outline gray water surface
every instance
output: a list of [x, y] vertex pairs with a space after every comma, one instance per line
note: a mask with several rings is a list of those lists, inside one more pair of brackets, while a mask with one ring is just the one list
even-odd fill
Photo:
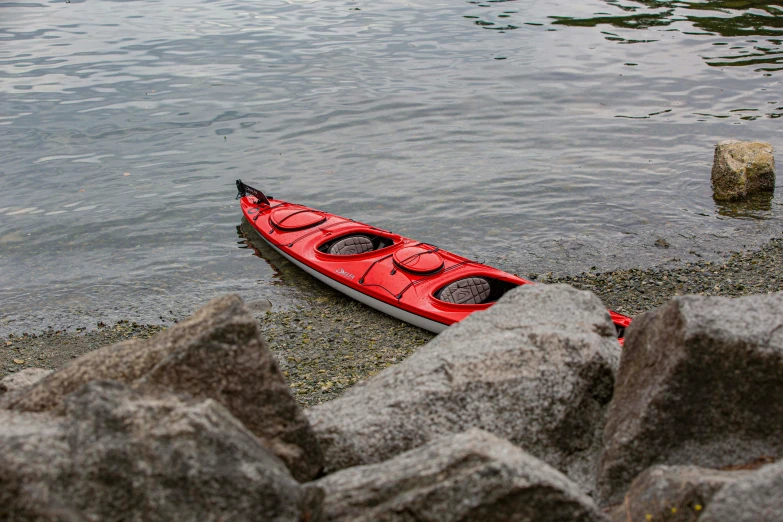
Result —
[[[215, 294], [237, 292], [249, 300], [269, 297], [278, 305], [291, 301], [293, 289], [280, 284], [273, 267], [251, 254], [235, 231], [241, 219], [233, 184], [237, 177], [277, 196], [357, 219], [473, 257], [514, 273], [573, 272], [686, 261], [752, 246], [779, 233], [782, 216], [779, 192], [744, 204], [718, 205], [712, 200], [709, 179], [714, 144], [723, 139], [761, 139], [783, 151], [780, 128], [783, 111], [783, 3], [715, 0], [699, 2], [627, 1], [394, 1], [102, 0], [40, 1], [0, 2], [0, 333], [68, 326], [94, 326], [96, 319], [126, 317], [155, 323], [184, 315]], [[664, 238], [672, 247], [655, 248], [657, 238]]]

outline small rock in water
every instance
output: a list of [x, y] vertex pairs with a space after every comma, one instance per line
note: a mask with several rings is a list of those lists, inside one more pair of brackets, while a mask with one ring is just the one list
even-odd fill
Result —
[[254, 312], [264, 312], [272, 309], [272, 304], [270, 300], [266, 299], [259, 299], [261, 300], [251, 301], [246, 304], [247, 308]]
[[658, 238], [654, 243], [656, 247], [661, 248], [669, 248], [670, 244], [664, 239], [662, 238]]
[[757, 192], [775, 190], [775, 168], [773, 147], [768, 143], [762, 142], [746, 142], [734, 140], [721, 141], [716, 145], [711, 178], [715, 199], [719, 201], [738, 200]]

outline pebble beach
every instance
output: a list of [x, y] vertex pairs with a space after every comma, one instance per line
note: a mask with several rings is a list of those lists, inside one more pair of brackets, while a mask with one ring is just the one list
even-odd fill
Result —
[[[305, 301], [284, 309], [271, 308], [257, 313], [264, 335], [275, 354], [298, 402], [305, 407], [333, 399], [355, 383], [401, 361], [431, 339], [434, 334], [399, 321], [345, 297], [303, 273], [263, 247], [245, 226], [242, 230], [249, 242], [278, 267], [284, 279], [298, 287]], [[757, 250], [737, 252], [720, 261], [703, 261], [675, 267], [618, 270], [604, 273], [590, 271], [579, 274], [527, 274], [538, 283], [552, 284], [563, 283], [594, 292], [611, 309], [634, 316], [659, 306], [675, 296], [691, 294], [732, 297], [775, 292], [783, 289], [783, 238], [774, 238]], [[113, 325], [98, 325], [90, 331], [55, 331], [33, 332], [3, 339], [0, 355], [0, 377], [30, 367], [55, 369], [86, 352], [127, 339], [151, 337], [165, 326], [137, 324], [129, 318]]]

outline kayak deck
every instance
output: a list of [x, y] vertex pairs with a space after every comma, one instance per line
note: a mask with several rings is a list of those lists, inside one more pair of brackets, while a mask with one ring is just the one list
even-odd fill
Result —
[[[487, 309], [510, 289], [533, 282], [492, 267], [479, 263], [429, 244], [416, 241], [373, 226], [297, 204], [270, 198], [238, 181], [241, 208], [245, 217], [263, 239], [282, 255], [321, 281], [363, 303], [402, 320], [436, 333], [463, 319], [475, 311]], [[631, 322], [630, 318], [610, 311], [621, 341], [623, 331]]]

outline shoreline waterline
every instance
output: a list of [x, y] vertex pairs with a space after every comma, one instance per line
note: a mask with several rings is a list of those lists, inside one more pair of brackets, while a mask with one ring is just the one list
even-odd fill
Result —
[[[433, 334], [397, 320], [345, 297], [301, 271], [271, 251], [246, 224], [240, 229], [248, 242], [279, 271], [283, 280], [297, 286], [297, 297], [301, 302], [288, 306], [257, 307], [256, 314], [264, 334], [300, 404], [308, 406], [332, 399], [357, 382], [401, 361], [432, 338]], [[735, 297], [783, 290], [783, 238], [773, 238], [757, 250], [734, 252], [721, 261], [703, 261], [671, 266], [584, 273], [577, 275], [542, 275], [535, 278], [538, 283], [563, 283], [594, 292], [608, 308], [633, 316], [659, 306], [676, 295], [690, 294]], [[102, 325], [91, 331], [66, 331], [50, 329], [40, 332], [1, 338], [0, 377], [28, 368], [55, 369], [86, 352], [127, 339], [150, 337], [167, 326], [139, 324], [128, 318], [112, 325]]]

